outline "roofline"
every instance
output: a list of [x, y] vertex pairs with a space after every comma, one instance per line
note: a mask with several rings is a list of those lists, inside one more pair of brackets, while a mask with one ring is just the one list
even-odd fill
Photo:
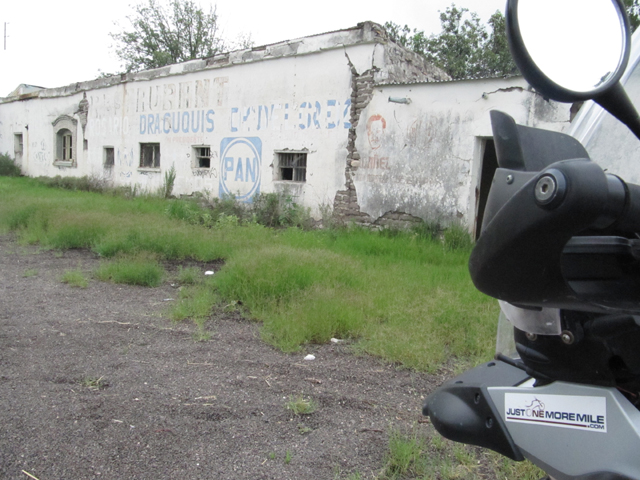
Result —
[[[293, 57], [306, 55], [358, 45], [363, 45], [390, 42], [383, 27], [373, 21], [364, 21], [352, 27], [249, 48], [220, 53], [210, 57], [206, 57], [152, 69], [113, 75], [101, 78], [73, 83], [62, 87], [48, 88], [13, 97], [0, 97], [0, 104], [35, 98], [54, 98], [74, 95], [85, 91], [111, 87], [116, 85], [139, 81], [147, 81], [159, 78], [165, 78], [203, 71], [288, 57]], [[310, 40], [316, 40], [323, 35], [327, 37], [326, 45], [304, 45]], [[330, 38], [342, 33], [343, 37], [332, 43]]]

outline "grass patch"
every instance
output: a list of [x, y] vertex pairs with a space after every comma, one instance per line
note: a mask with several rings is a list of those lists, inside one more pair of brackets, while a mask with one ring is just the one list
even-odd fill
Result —
[[379, 479], [384, 480], [407, 478], [430, 478], [446, 480], [480, 480], [487, 477], [485, 469], [489, 468], [495, 478], [517, 478], [521, 480], [538, 480], [544, 476], [544, 472], [527, 461], [515, 462], [494, 452], [450, 441], [436, 434], [430, 436], [415, 426], [406, 431], [392, 430], [389, 436], [389, 443], [384, 467]]
[[295, 396], [289, 396], [289, 400], [285, 404], [286, 409], [291, 411], [295, 415], [309, 415], [313, 413], [317, 410], [317, 404], [310, 398], [306, 398], [301, 395]]
[[105, 281], [109, 281], [116, 283], [154, 287], [159, 286], [162, 282], [164, 275], [164, 269], [153, 256], [147, 255], [140, 255], [138, 256], [121, 256], [113, 260], [103, 262], [98, 268], [95, 273], [96, 278]]
[[38, 270], [36, 269], [30, 268], [32, 269], [28, 269], [23, 272], [23, 277], [27, 278], [30, 277], [37, 276], [38, 274]]
[[102, 377], [97, 377], [89, 376], [80, 380], [79, 383], [82, 386], [90, 390], [95, 391], [102, 390], [108, 386], [108, 382]]
[[200, 284], [204, 282], [204, 273], [199, 268], [195, 267], [187, 267], [179, 266], [177, 276], [177, 282], [183, 285], [195, 285]]
[[64, 283], [68, 284], [73, 287], [84, 288], [88, 288], [88, 281], [80, 269], [66, 271], [62, 276], [60, 280]]
[[[176, 321], [193, 320], [202, 339], [210, 335], [205, 328], [217, 303], [241, 305], [244, 314], [262, 323], [262, 338], [284, 351], [295, 351], [308, 344], [329, 342], [332, 337], [350, 339], [357, 349], [417, 370], [434, 371], [447, 361], [477, 363], [492, 357], [498, 310], [497, 302], [477, 292], [471, 283], [467, 267], [470, 239], [463, 229], [441, 231], [437, 221], [417, 226], [414, 230], [376, 233], [356, 228], [305, 231], [300, 228], [279, 228], [284, 224], [300, 224], [288, 197], [266, 197], [247, 209], [230, 198], [208, 200], [204, 195], [192, 201], [143, 196], [128, 198], [82, 191], [83, 182], [76, 180], [77, 189], [51, 189], [30, 178], [0, 177], [0, 232], [14, 232], [21, 242], [54, 249], [87, 248], [104, 258], [96, 274], [98, 279], [141, 285], [158, 285], [164, 276], [160, 262], [165, 260], [209, 262], [222, 259], [226, 265], [212, 277], [205, 278], [193, 269], [183, 267], [178, 273], [178, 281], [183, 287], [178, 300], [171, 307], [170, 317]], [[255, 222], [259, 216], [280, 226], [273, 230]]]

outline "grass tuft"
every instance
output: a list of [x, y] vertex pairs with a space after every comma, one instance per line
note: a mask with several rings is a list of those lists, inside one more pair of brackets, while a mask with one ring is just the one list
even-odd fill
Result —
[[109, 386], [108, 382], [102, 377], [97, 377], [89, 376], [84, 378], [79, 381], [80, 385], [90, 390], [95, 391], [101, 390]]
[[88, 281], [80, 269], [66, 271], [62, 276], [60, 280], [64, 283], [68, 284], [73, 287], [84, 288], [88, 288]]
[[204, 275], [200, 268], [194, 267], [187, 267], [179, 266], [177, 277], [177, 282], [183, 285], [196, 285], [204, 283]]
[[289, 400], [286, 402], [285, 406], [288, 410], [292, 411], [294, 415], [309, 415], [313, 413], [317, 410], [317, 404], [310, 398], [306, 398], [301, 395], [295, 396], [289, 396]]
[[164, 273], [164, 269], [153, 256], [147, 255], [140, 255], [138, 256], [121, 256], [113, 260], [103, 262], [97, 270], [95, 274], [97, 278], [103, 281], [109, 281], [116, 283], [154, 287], [159, 286], [163, 279]]

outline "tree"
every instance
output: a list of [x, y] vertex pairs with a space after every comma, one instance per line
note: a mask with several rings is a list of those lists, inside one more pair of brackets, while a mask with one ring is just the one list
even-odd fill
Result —
[[[228, 46], [221, 37], [218, 26], [218, 18], [215, 7], [211, 7], [208, 13], [192, 0], [170, 0], [166, 6], [155, 0], [148, 0], [148, 3], [143, 3], [133, 6], [134, 13], [127, 17], [132, 29], [110, 34], [117, 44], [115, 51], [127, 72], [156, 68], [170, 64], [211, 56], [225, 50]], [[244, 43], [251, 43], [248, 38]]]
[[630, 24], [633, 33], [640, 25], [640, 5], [639, 0], [623, 0], [623, 1]]
[[518, 70], [514, 62], [509, 48], [506, 30], [506, 20], [504, 16], [500, 11], [496, 11], [487, 22], [491, 28], [491, 32], [484, 48], [484, 66], [485, 70], [484, 74], [487, 76], [501, 76], [518, 74]]
[[389, 22], [384, 25], [392, 40], [424, 56], [430, 61], [444, 70], [454, 79], [477, 77], [502, 76], [517, 73], [517, 69], [511, 58], [506, 36], [504, 15], [498, 11], [488, 20], [488, 28], [481, 23], [478, 15], [465, 8], [458, 8], [453, 4], [443, 12], [439, 12], [442, 30], [439, 34], [428, 37], [421, 31]]
[[[517, 74], [518, 70], [512, 59], [506, 35], [506, 19], [500, 11], [496, 11], [489, 19], [486, 26], [481, 23], [477, 15], [466, 8], [458, 8], [453, 4], [443, 12], [439, 12], [442, 30], [439, 34], [426, 37], [423, 31], [415, 29], [411, 30], [407, 25], [401, 26], [392, 22], [386, 22], [384, 26], [392, 41], [424, 56], [430, 61], [447, 72], [454, 79], [491, 77]], [[640, 26], [640, 0], [622, 0], [633, 32]]]
[[442, 30], [438, 35], [433, 35], [428, 39], [426, 55], [427, 59], [446, 71], [454, 79], [458, 79], [483, 76], [484, 71], [484, 49], [489, 37], [485, 27], [481, 24], [478, 15], [465, 8], [458, 9], [453, 3], [445, 12], [440, 12], [440, 18]]

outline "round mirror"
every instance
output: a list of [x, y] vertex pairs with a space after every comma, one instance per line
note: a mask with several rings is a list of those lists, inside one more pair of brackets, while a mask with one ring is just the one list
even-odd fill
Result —
[[507, 11], [508, 32], [514, 58], [523, 75], [538, 90], [550, 98], [561, 101], [576, 101], [595, 97], [618, 81], [626, 66], [629, 54], [629, 33], [625, 25], [626, 19], [620, 0], [509, 0]]

